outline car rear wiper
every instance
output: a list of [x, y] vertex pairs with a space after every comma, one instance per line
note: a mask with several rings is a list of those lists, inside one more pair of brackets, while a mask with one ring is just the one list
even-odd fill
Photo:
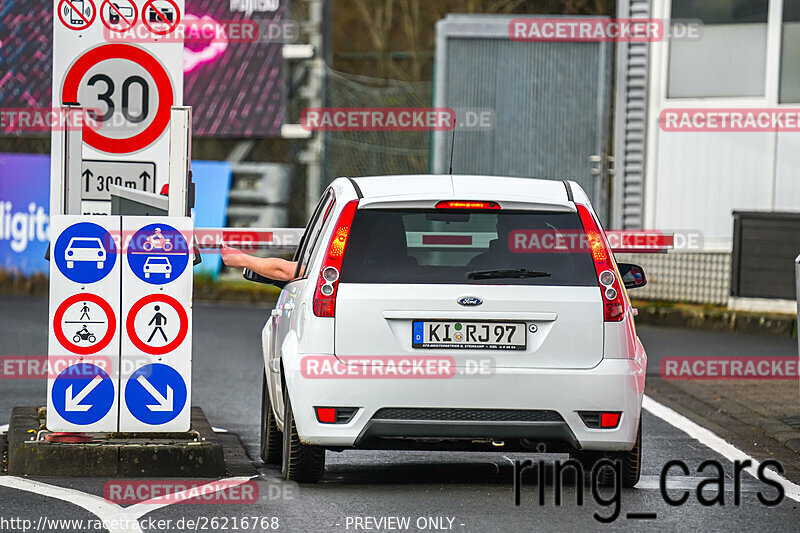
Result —
[[540, 271], [536, 271], [525, 269], [498, 269], [494, 270], [489, 270], [471, 271], [466, 274], [466, 279], [474, 280], [489, 279], [516, 278], [529, 278], [550, 277], [551, 273]]

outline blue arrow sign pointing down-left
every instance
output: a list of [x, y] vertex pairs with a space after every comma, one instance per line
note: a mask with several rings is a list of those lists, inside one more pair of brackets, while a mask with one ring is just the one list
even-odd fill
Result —
[[113, 404], [115, 396], [115, 390], [113, 382], [106, 372], [95, 364], [81, 363], [69, 367], [60, 373], [54, 382], [51, 391], [53, 406], [61, 417], [67, 422], [77, 425], [87, 425], [95, 423], [104, 417], [110, 410]]

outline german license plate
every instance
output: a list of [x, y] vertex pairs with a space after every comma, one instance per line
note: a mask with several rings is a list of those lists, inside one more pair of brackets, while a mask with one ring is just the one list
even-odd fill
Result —
[[524, 350], [526, 346], [526, 325], [522, 323], [510, 322], [422, 321], [412, 321], [412, 348], [434, 348]]

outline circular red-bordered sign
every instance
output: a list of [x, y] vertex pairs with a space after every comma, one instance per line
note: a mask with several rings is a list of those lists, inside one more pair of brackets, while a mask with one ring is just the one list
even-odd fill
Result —
[[[112, 3], [111, 0], [105, 0], [100, 8], [100, 15], [103, 25], [110, 30], [116, 32], [125, 32], [132, 29], [138, 19], [138, 9], [133, 0], [118, 0]], [[126, 17], [122, 9], [129, 6], [133, 13], [133, 17]], [[119, 6], [118, 3], [125, 3], [130, 4], [127, 6]], [[116, 17], [118, 22], [112, 22], [111, 18]], [[104, 15], [107, 11], [109, 15], [108, 18]]]
[[77, 102], [80, 83], [88, 71], [97, 64], [110, 59], [121, 59], [131, 61], [143, 67], [152, 77], [155, 83], [158, 96], [158, 107], [152, 123], [143, 131], [129, 138], [112, 138], [101, 135], [96, 128], [83, 127], [83, 141], [91, 147], [103, 152], [117, 154], [124, 154], [136, 152], [149, 146], [161, 136], [169, 125], [171, 109], [174, 101], [174, 93], [171, 80], [166, 70], [158, 60], [143, 49], [129, 44], [104, 44], [89, 50], [74, 62], [66, 74], [62, 90], [62, 102]]
[[[131, 342], [140, 350], [151, 355], [163, 355], [177, 348], [185, 339], [188, 332], [188, 316], [182, 305], [173, 297], [163, 294], [152, 294], [141, 299], [132, 306], [128, 313], [126, 323], [126, 329]], [[155, 302], [159, 302], [167, 304], [177, 312], [180, 322], [178, 334], [172, 341], [161, 347], [156, 347], [146, 344], [138, 335], [135, 330], [135, 320], [138, 313], [146, 305]]]
[[[114, 336], [116, 329], [116, 317], [112, 308], [106, 301], [99, 296], [89, 293], [80, 293], [70, 297], [60, 304], [54, 315], [53, 324], [53, 330], [57, 339], [62, 346], [72, 352], [79, 355], [91, 355], [100, 351], [109, 345]], [[82, 301], [88, 301], [97, 305], [105, 312], [108, 322], [108, 328], [104, 337], [95, 344], [90, 346], [83, 347], [75, 344], [68, 339], [64, 334], [61, 322], [67, 309], [76, 303]]]
[[[82, 0], [90, 5], [91, 5], [91, 17], [87, 18], [84, 13], [75, 6], [72, 0], [62, 0], [60, 1], [57, 9], [59, 18], [66, 28], [77, 31], [82, 31], [91, 26], [95, 19], [97, 10], [93, 0]], [[64, 10], [65, 6], [70, 12], [70, 21], [65, 20], [64, 16], [65, 16]], [[79, 15], [78, 18], [73, 20], [80, 20], [80, 23], [73, 23], [72, 13]]]
[[[173, 21], [169, 21], [166, 13], [154, 5], [154, 0], [150, 0], [142, 7], [142, 20], [144, 24], [153, 34], [160, 35], [167, 35], [175, 31], [181, 19], [181, 13], [178, 4], [173, 0], [164, 0], [172, 5], [175, 12], [175, 16]], [[166, 25], [166, 29], [156, 29], [152, 26], [148, 16], [149, 9], [153, 10], [158, 20], [153, 23]]]

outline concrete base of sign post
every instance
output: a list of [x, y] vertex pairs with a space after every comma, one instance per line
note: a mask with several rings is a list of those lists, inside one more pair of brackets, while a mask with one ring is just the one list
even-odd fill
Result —
[[[200, 407], [192, 408], [192, 431], [188, 433], [134, 434], [109, 433], [92, 435], [96, 438], [93, 443], [71, 443], [47, 442], [44, 438], [37, 440], [37, 436], [44, 423], [44, 409], [33, 407], [15, 407], [12, 412], [8, 433], [8, 474], [19, 476], [48, 477], [148, 477], [215, 478], [241, 472], [241, 458], [246, 456], [236, 435], [215, 434]], [[226, 456], [238, 458], [237, 464], [226, 465]]]

